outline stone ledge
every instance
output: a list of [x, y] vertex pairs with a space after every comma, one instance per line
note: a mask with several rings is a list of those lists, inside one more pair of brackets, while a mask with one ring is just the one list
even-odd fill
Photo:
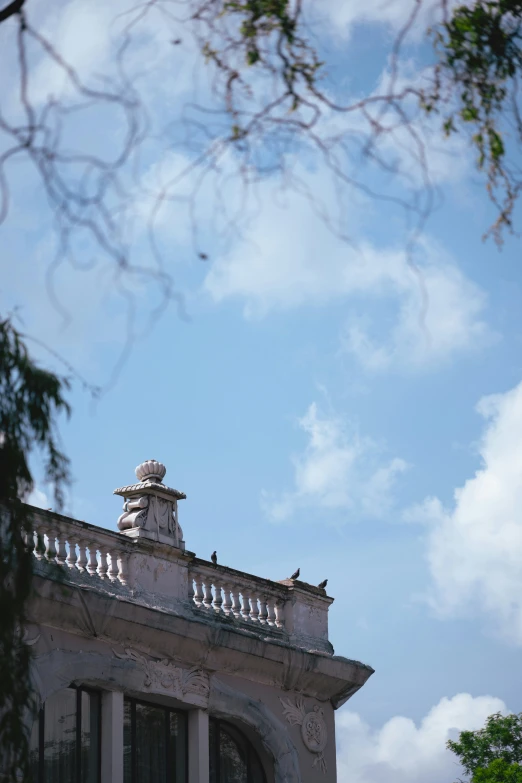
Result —
[[35, 594], [28, 606], [29, 621], [37, 624], [43, 617], [47, 626], [58, 628], [82, 636], [103, 639], [110, 643], [139, 648], [145, 638], [153, 639], [155, 655], [184, 662], [188, 665], [201, 667], [207, 671], [233, 674], [255, 681], [297, 691], [323, 701], [330, 700], [335, 707], [343, 703], [364, 684], [373, 672], [373, 668], [361, 663], [293, 646], [290, 639], [284, 640], [265, 636], [250, 629], [227, 627], [222, 623], [203, 620], [157, 607], [149, 607], [133, 602], [118, 589], [118, 595], [86, 589], [87, 585], [58, 583], [51, 579], [35, 576]]

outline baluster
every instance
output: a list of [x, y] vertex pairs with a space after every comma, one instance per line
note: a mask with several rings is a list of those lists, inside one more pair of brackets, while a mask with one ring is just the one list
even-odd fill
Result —
[[214, 583], [214, 598], [213, 605], [215, 612], [220, 614], [223, 602], [222, 593], [222, 587], [220, 582], [216, 581]]
[[79, 556], [76, 563], [77, 568], [81, 572], [86, 572], [87, 559], [86, 550], [87, 544], [85, 540], [81, 540], [78, 542], [79, 552]]
[[45, 558], [49, 561], [55, 560], [56, 556], [56, 548], [55, 544], [56, 538], [56, 531], [50, 528], [47, 532], [47, 545], [45, 553]]
[[76, 552], [76, 542], [70, 539], [69, 540], [69, 552], [66, 560], [68, 567], [72, 569], [76, 567], [77, 560], [78, 560]]
[[43, 531], [37, 531], [37, 539], [35, 549], [35, 555], [39, 561], [44, 558], [45, 550], [45, 544], [44, 535]]
[[267, 622], [269, 626], [275, 626], [276, 622], [275, 606], [275, 602], [273, 598], [270, 598], [268, 604], [268, 613]]
[[195, 588], [194, 597], [194, 602], [198, 608], [201, 608], [203, 604], [203, 582], [199, 576], [195, 576], [194, 579]]
[[42, 560], [44, 556], [45, 550], [45, 544], [44, 537], [45, 529], [39, 524], [36, 528], [36, 544], [34, 553], [38, 560]]
[[223, 592], [224, 596], [223, 609], [225, 615], [228, 616], [232, 615], [232, 610], [231, 585], [225, 583], [223, 586]]
[[113, 551], [109, 553], [110, 561], [110, 565], [108, 571], [108, 575], [111, 582], [115, 582], [118, 578], [119, 569], [117, 560], [118, 556], [118, 551]]
[[204, 591], [205, 591], [204, 596], [203, 603], [206, 609], [210, 609], [212, 605], [213, 601], [212, 588], [212, 582], [208, 578], [205, 580]]
[[240, 594], [240, 590], [238, 587], [234, 586], [232, 590], [233, 603], [232, 610], [233, 616], [237, 619], [241, 619], [241, 609]]
[[65, 565], [67, 561], [66, 535], [63, 531], [58, 531], [57, 539], [58, 541], [58, 546], [56, 558], [57, 563], [61, 565]]
[[189, 575], [188, 580], [187, 589], [187, 593], [189, 602], [194, 602], [193, 578]]
[[107, 552], [107, 548], [104, 546], [99, 546], [99, 556], [97, 572], [98, 576], [102, 579], [106, 579], [108, 570]]
[[260, 613], [258, 603], [258, 597], [255, 595], [251, 595], [251, 608], [250, 617], [252, 621], [257, 622], [259, 621], [259, 615]]
[[242, 615], [243, 619], [248, 621], [250, 618], [251, 607], [250, 606], [250, 592], [244, 588], [242, 591], [243, 604], [242, 609]]
[[119, 573], [118, 576], [119, 580], [123, 585], [127, 586], [130, 580], [129, 577], [128, 559], [129, 557], [128, 553], [124, 552], [119, 552], [117, 561], [119, 569]]
[[262, 625], [267, 624], [268, 613], [267, 606], [267, 598], [264, 594], [259, 597], [259, 604], [260, 608], [259, 617], [259, 621]]
[[24, 535], [24, 539], [27, 549], [29, 552], [33, 552], [35, 548], [34, 532], [32, 530], [26, 532]]
[[283, 604], [281, 600], [277, 600], [275, 603], [275, 623], [278, 628], [284, 628], [284, 617]]
[[96, 544], [92, 543], [88, 543], [89, 553], [89, 560], [86, 568], [89, 574], [93, 575], [97, 573], [98, 564], [97, 559], [97, 549]]

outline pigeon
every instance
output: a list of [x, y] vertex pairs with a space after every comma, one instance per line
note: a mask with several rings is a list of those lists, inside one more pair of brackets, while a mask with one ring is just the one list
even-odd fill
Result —
[[325, 589], [328, 581], [328, 579], [323, 580], [318, 586], [319, 588], [324, 589]]
[[214, 551], [211, 556], [211, 560], [214, 565], [218, 564], [217, 563], [217, 556], [216, 551]]
[[299, 568], [288, 578], [292, 580], [298, 579], [298, 578], [300, 574], [300, 568]]

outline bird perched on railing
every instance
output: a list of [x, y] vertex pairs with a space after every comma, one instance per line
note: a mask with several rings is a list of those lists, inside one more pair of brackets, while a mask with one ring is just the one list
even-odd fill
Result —
[[217, 563], [217, 556], [216, 551], [214, 551], [211, 556], [211, 560], [214, 565], [218, 564]]
[[288, 578], [292, 580], [298, 579], [298, 578], [300, 574], [300, 568], [299, 568]]
[[318, 586], [319, 588], [324, 589], [325, 589], [328, 581], [328, 579], [323, 580]]

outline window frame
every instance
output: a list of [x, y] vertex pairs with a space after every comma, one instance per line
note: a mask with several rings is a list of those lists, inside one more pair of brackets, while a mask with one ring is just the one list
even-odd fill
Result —
[[[220, 748], [220, 736], [221, 728], [227, 734], [233, 742], [237, 744], [234, 733], [240, 734], [246, 749], [247, 782], [251, 783], [252, 779], [252, 765], [251, 758], [255, 757], [262, 772], [263, 776], [263, 783], [267, 783], [267, 776], [266, 771], [260, 756], [249, 737], [235, 724], [225, 720], [211, 716], [209, 716], [209, 730], [211, 721], [214, 725], [216, 734], [216, 740], [214, 749], [215, 757], [213, 760], [216, 773], [216, 783], [226, 783], [226, 781], [221, 781]], [[226, 731], [229, 726], [233, 731]], [[209, 746], [209, 754], [212, 752]]]
[[[188, 718], [187, 711], [182, 709], [125, 695], [123, 700], [130, 704], [130, 712], [131, 716], [130, 725], [131, 747], [131, 783], [135, 783], [137, 774], [136, 741], [136, 705], [139, 704], [160, 709], [167, 713], [169, 719], [165, 721], [165, 733], [166, 747], [168, 748], [170, 743], [170, 714], [175, 714], [182, 715], [185, 722], [185, 740], [184, 744], [185, 760], [185, 780], [180, 783], [188, 783], [189, 769], [189, 753]], [[169, 781], [173, 779], [172, 760], [169, 753], [167, 752], [166, 774]]]
[[[82, 767], [81, 739], [82, 723], [82, 708], [81, 701], [82, 693], [86, 693], [90, 695], [96, 694], [99, 700], [98, 705], [98, 748], [97, 783], [101, 783], [102, 751], [102, 691], [98, 689], [80, 685], [71, 684], [62, 690], [76, 690], [76, 725], [75, 732], [76, 752], [75, 775], [77, 781], [81, 781]], [[48, 783], [45, 779], [45, 701], [38, 711], [38, 783]]]

